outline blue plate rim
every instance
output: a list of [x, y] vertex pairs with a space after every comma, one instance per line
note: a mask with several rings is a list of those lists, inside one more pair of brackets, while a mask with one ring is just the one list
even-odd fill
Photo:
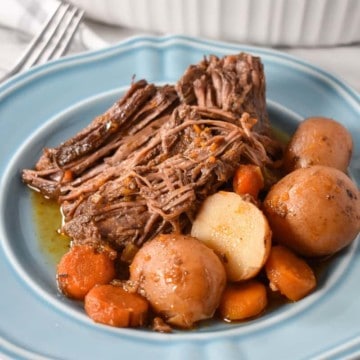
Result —
[[302, 70], [309, 71], [311, 70], [316, 77], [321, 76], [322, 80], [329, 81], [336, 85], [339, 89], [343, 89], [349, 96], [355, 100], [354, 105], [360, 108], [360, 93], [359, 93], [339, 77], [307, 61], [290, 54], [285, 53], [279, 50], [253, 45], [246, 45], [239, 43], [218, 41], [182, 35], [167, 35], [163, 36], [141, 35], [135, 35], [115, 44], [105, 48], [67, 56], [41, 65], [36, 66], [23, 73], [17, 74], [0, 85], [0, 93], [7, 89], [11, 90], [14, 85], [21, 85], [20, 83], [24, 81], [32, 81], [34, 76], [43, 76], [47, 71], [51, 71], [55, 68], [58, 69], [62, 66], [70, 66], [74, 62], [78, 63], [82, 62], [93, 61], [99, 58], [112, 56], [120, 52], [125, 51], [127, 47], [140, 47], [144, 45], [163, 46], [167, 46], [171, 43], [181, 44], [181, 42], [194, 45], [200, 45], [206, 47], [211, 47], [231, 50], [235, 48], [240, 48], [245, 51], [262, 54], [279, 59], [283, 59], [289, 61], [294, 64], [301, 66]]

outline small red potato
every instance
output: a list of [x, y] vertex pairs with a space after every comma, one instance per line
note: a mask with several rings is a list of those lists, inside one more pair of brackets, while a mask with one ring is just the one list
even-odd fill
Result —
[[136, 254], [130, 268], [130, 280], [137, 284], [139, 293], [147, 299], [155, 313], [162, 317], [168, 323], [183, 328], [190, 328], [199, 320], [211, 318], [219, 304], [221, 296], [226, 284], [226, 275], [224, 267], [218, 256], [209, 248], [200, 241], [192, 237], [179, 234], [170, 234], [166, 235], [160, 235], [145, 244]]
[[350, 244], [356, 237], [360, 229], [360, 196], [357, 187], [346, 174], [337, 169], [324, 166], [313, 166], [308, 168], [297, 169], [284, 177], [271, 188], [264, 201], [263, 207], [275, 239], [282, 244], [305, 256], [321, 256], [333, 254]]
[[321, 165], [333, 167], [346, 172], [351, 158], [353, 145], [351, 134], [344, 126], [332, 119], [321, 117], [312, 117], [305, 120], [301, 123], [290, 141], [284, 154], [284, 168], [288, 173], [298, 168], [302, 168], [317, 165]]

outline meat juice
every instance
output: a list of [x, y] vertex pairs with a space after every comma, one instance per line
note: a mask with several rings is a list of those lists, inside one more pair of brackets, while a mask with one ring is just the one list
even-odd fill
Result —
[[52, 263], [57, 264], [62, 256], [62, 255], [66, 253], [69, 248], [70, 238], [65, 235], [60, 233], [61, 221], [62, 220], [59, 205], [56, 201], [48, 200], [41, 194], [37, 192], [32, 192], [30, 193], [33, 211], [33, 217], [37, 234], [39, 248], [49, 259]]

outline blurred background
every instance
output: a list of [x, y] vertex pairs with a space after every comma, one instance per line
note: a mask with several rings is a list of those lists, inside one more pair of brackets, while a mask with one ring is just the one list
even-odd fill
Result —
[[[71, 2], [85, 10], [85, 17], [67, 53], [71, 54], [98, 49], [114, 44], [130, 36], [148, 34], [154, 35], [177, 34], [185, 34], [193, 36], [237, 43], [273, 48], [294, 55], [330, 72], [355, 89], [360, 93], [360, 0], [354, 0], [72, 0]], [[0, 76], [9, 70], [41, 27], [58, 3], [58, 0], [1, 0], [0, 7]]]

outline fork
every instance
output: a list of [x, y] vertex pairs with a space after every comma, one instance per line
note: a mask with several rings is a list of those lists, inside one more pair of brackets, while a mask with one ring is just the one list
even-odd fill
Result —
[[42, 64], [50, 60], [56, 59], [60, 57], [64, 54], [71, 42], [79, 26], [84, 15], [84, 11], [79, 9], [73, 5], [64, 2], [60, 2], [37, 35], [32, 40], [22, 55], [10, 71], [0, 78], [0, 83], [4, 81], [17, 73], [26, 70], [35, 65]]

